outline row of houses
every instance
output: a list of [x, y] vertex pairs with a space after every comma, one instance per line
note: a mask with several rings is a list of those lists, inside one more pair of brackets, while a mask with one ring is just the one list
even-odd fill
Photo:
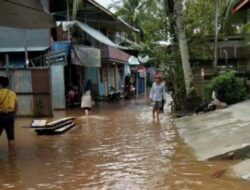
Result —
[[[217, 72], [223, 72], [229, 69], [235, 71], [237, 75], [242, 81], [250, 94], [250, 50], [249, 43], [239, 34], [234, 35], [223, 37], [225, 38], [218, 39], [218, 47], [217, 51], [218, 59], [217, 68]], [[214, 39], [209, 37], [206, 43], [206, 48], [204, 47], [202, 51], [203, 53], [199, 55], [194, 55], [191, 59], [192, 67], [194, 75], [194, 82], [200, 96], [201, 96], [204, 88], [210, 81], [215, 75], [213, 65], [214, 55]], [[242, 11], [247, 11], [250, 7], [250, 0], [237, 0], [232, 8], [232, 14], [235, 15]], [[195, 51], [195, 46], [191, 48]], [[248, 21], [249, 23], [249, 16]]]
[[[140, 31], [117, 17], [108, 10], [92, 0], [85, 0], [83, 9], [79, 10], [75, 19], [69, 16], [71, 12], [68, 7], [66, 1], [58, 1], [40, 0], [45, 10], [53, 15], [56, 21], [56, 27], [49, 29], [45, 29], [27, 30], [0, 26], [0, 74], [6, 74], [10, 77], [12, 90], [15, 90], [19, 97], [19, 102], [21, 109], [19, 115], [53, 115], [53, 109], [66, 109], [66, 96], [69, 89], [73, 88], [80, 92], [87, 80], [91, 80], [93, 85], [94, 93], [96, 98], [107, 96], [110, 87], [120, 90], [124, 84], [126, 75], [130, 75], [130, 80], [136, 88], [137, 93], [142, 93], [145, 89], [145, 83], [146, 79], [145, 68], [140, 63], [139, 52], [132, 48], [140, 43]], [[226, 68], [231, 68], [237, 71], [242, 76], [247, 78], [246, 82], [249, 83], [249, 75], [245, 74], [250, 70], [249, 49], [243, 39], [238, 36], [231, 36], [226, 39], [219, 40], [218, 45], [218, 69], [222, 70]], [[203, 48], [202, 53], [198, 55], [192, 54], [190, 58], [194, 75], [194, 81], [196, 88], [201, 96], [205, 84], [209, 82], [213, 75], [212, 60], [213, 62], [213, 40], [207, 42], [207, 48]], [[201, 73], [201, 69], [204, 71], [205, 77], [203, 80]], [[242, 1], [246, 7], [248, 1]], [[196, 46], [190, 49], [195, 50]]]
[[[20, 110], [19, 115], [53, 115], [53, 109], [66, 109], [66, 95], [70, 88], [74, 88], [76, 91], [81, 92], [87, 80], [91, 80], [95, 97], [105, 97], [109, 92], [110, 87], [120, 90], [124, 84], [126, 75], [130, 75], [130, 80], [136, 87], [138, 93], [143, 92], [145, 84], [145, 74], [144, 69], [139, 62], [131, 61], [131, 56], [137, 60], [138, 52], [130, 47], [139, 43], [139, 41], [133, 41], [131, 37], [136, 35], [139, 40], [140, 31], [126, 23], [117, 17], [108, 10], [92, 0], [84, 1], [84, 8], [78, 11], [77, 17], [73, 20], [67, 13], [71, 12], [68, 7], [66, 1], [57, 1], [41, 0], [44, 9], [54, 15], [56, 22], [56, 27], [51, 29], [45, 29], [27, 30], [0, 26], [0, 74], [7, 74], [11, 80], [11, 87], [15, 90], [19, 97]], [[134, 64], [131, 69], [131, 64]]]
[[[234, 70], [237, 76], [244, 81], [246, 86], [250, 87], [250, 49], [247, 44], [244, 40], [240, 35], [228, 36], [227, 39], [220, 39], [218, 42], [218, 58], [217, 69], [216, 74], [213, 67], [214, 55], [214, 43], [213, 39], [207, 41], [207, 47], [199, 51], [199, 55], [191, 53], [190, 60], [192, 66], [192, 70], [194, 79], [194, 84], [196, 88], [199, 95], [202, 96], [203, 90], [205, 87], [217, 73], [221, 73], [227, 70]], [[192, 47], [190, 52], [195, 51], [196, 47]]]

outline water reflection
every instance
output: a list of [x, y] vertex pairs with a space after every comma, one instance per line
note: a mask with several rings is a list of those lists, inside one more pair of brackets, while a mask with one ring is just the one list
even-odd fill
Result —
[[[62, 135], [56, 136], [37, 136], [33, 130], [17, 127], [17, 158], [11, 161], [7, 157], [0, 155], [0, 162], [1, 167], [0, 174], [0, 189], [26, 189], [30, 190], [37, 189], [88, 189], [135, 189], [139, 189], [190, 190], [203, 190], [219, 189], [223, 190], [232, 189], [239, 189], [244, 190], [249, 189], [249, 184], [245, 182], [223, 178], [215, 178], [211, 176], [215, 171], [228, 165], [233, 164], [228, 162], [197, 162], [193, 156], [192, 151], [181, 142], [177, 134], [173, 125], [173, 120], [168, 116], [162, 116], [159, 122], [152, 121], [151, 108], [145, 105], [143, 101], [136, 101], [129, 104], [126, 102], [121, 102], [117, 104], [104, 104], [94, 111], [94, 115], [88, 118], [82, 117], [77, 121], [78, 126]], [[74, 110], [66, 112], [57, 112], [56, 118], [67, 116], [82, 116], [82, 112], [78, 110]], [[18, 126], [30, 124], [30, 119], [23, 119], [18, 119]], [[0, 149], [4, 151], [5, 141], [1, 140]]]
[[6, 158], [2, 160], [2, 159], [0, 160], [1, 172], [5, 175], [0, 175], [0, 184], [1, 189], [22, 189], [22, 186], [23, 182], [21, 178], [21, 172], [17, 165], [16, 157], [12, 155], [12, 156]]

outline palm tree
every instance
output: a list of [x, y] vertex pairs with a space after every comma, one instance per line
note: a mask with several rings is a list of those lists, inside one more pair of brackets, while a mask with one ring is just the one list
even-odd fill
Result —
[[113, 1], [109, 8], [112, 8], [116, 10], [116, 15], [128, 23], [132, 26], [141, 30], [141, 35], [143, 35], [142, 24], [142, 18], [145, 13], [157, 7], [157, 1], [155, 0], [122, 0], [119, 4], [117, 1]]
[[188, 49], [186, 36], [185, 29], [183, 14], [183, 4], [182, 0], [174, 0], [174, 8], [176, 19], [176, 24], [178, 40], [180, 49], [182, 64], [184, 75], [185, 85], [186, 89], [186, 93], [188, 94], [190, 90], [190, 86], [193, 80], [193, 77], [189, 60], [189, 54]]
[[135, 27], [139, 27], [141, 23], [139, 22], [141, 22], [139, 17], [141, 5], [140, 0], [123, 0], [122, 3], [122, 5], [117, 5], [114, 7], [113, 5], [113, 8], [117, 10], [115, 14], [124, 20], [129, 23], [133, 26]]

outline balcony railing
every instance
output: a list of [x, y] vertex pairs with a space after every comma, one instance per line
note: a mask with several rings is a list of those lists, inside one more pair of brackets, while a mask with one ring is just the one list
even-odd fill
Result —
[[130, 55], [126, 53], [119, 49], [112, 47], [104, 45], [102, 45], [101, 48], [101, 58], [109, 61], [113, 61], [122, 63], [126, 63], [128, 60], [130, 56]]

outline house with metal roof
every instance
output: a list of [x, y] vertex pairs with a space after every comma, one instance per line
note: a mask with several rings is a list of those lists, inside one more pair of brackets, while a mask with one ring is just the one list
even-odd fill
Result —
[[10, 87], [17, 93], [20, 108], [17, 115], [28, 116], [51, 116], [52, 114], [50, 82], [50, 77], [48, 68], [42, 69], [32, 69], [28, 68], [30, 64], [30, 59], [40, 56], [47, 52], [51, 44], [50, 31], [50, 27], [55, 26], [52, 17], [48, 14], [49, 2], [48, 0], [15, 0], [11, 1], [1, 1], [0, 12], [1, 12], [0, 19], [0, 75], [8, 76], [10, 80]]
[[[78, 11], [75, 18], [73, 20], [70, 10], [72, 5], [62, 1], [50, 1], [51, 13], [55, 16], [57, 23], [57, 28], [53, 31], [52, 36], [54, 41], [51, 49], [60, 50], [62, 48], [52, 48], [54, 47], [67, 42], [70, 44], [70, 55], [67, 64], [63, 66], [55, 66], [51, 67], [52, 76], [61, 76], [60, 80], [52, 80], [52, 89], [55, 93], [57, 98], [57, 103], [53, 106], [56, 108], [61, 108], [65, 107], [63, 93], [58, 94], [58, 86], [65, 87], [64, 91], [66, 92], [72, 87], [81, 93], [82, 90], [87, 80], [91, 80], [95, 97], [107, 97], [111, 87], [119, 91], [124, 84], [125, 78], [125, 65], [128, 65], [130, 54], [134, 50], [129, 46], [138, 42], [131, 41], [131, 37], [134, 33], [139, 36], [140, 32], [139, 30], [131, 26], [116, 16], [108, 10], [92, 0], [83, 1], [83, 6]], [[62, 75], [58, 75], [58, 72], [64, 74]]]
[[[6, 67], [5, 63], [8, 55], [9, 64], [11, 68], [25, 68], [29, 61], [29, 60], [47, 51], [51, 44], [50, 27], [51, 26], [49, 23], [45, 24], [45, 21], [40, 23], [39, 20], [34, 24], [35, 20], [30, 20], [24, 16], [27, 15], [34, 15], [35, 19], [41, 19], [47, 17], [44, 13], [35, 14], [39, 10], [33, 11], [30, 9], [32, 8], [22, 9], [22, 3], [28, 4], [24, 1], [18, 1], [19, 5], [8, 3], [2, 3], [0, 8], [1, 12], [0, 21], [0, 67]], [[49, 8], [49, 0], [40, 0], [43, 9], [48, 10]], [[29, 6], [40, 8], [38, 0]], [[12, 16], [21, 17], [20, 18], [11, 19]], [[9, 9], [7, 13], [4, 9], [4, 8]], [[14, 14], [10, 14], [11, 10]], [[23, 22], [20, 20], [25, 20], [27, 21]], [[33, 28], [31, 29], [24, 29], [26, 28]], [[6, 12], [7, 16], [4, 16]], [[46, 29], [40, 29], [44, 27]]]
[[[62, 109], [66, 108], [66, 96], [70, 88], [75, 88], [80, 94], [86, 81], [91, 80], [93, 85], [94, 91], [96, 97], [107, 96], [110, 87], [114, 87], [118, 91], [124, 83], [126, 73], [124, 68], [127, 64], [131, 53], [135, 51], [130, 47], [130, 43], [134, 45], [139, 42], [134, 42], [129, 38], [134, 34], [139, 35], [140, 31], [131, 26], [97, 3], [92, 0], [83, 1], [83, 7], [77, 11], [76, 18], [72, 18], [72, 1], [59, 1], [41, 0], [40, 2], [45, 10], [50, 13], [54, 17], [57, 24], [56, 27], [49, 29], [28, 29], [12, 28], [4, 26], [0, 26], [0, 69], [4, 70], [17, 69], [48, 68], [50, 75], [47, 72], [41, 75], [31, 70], [30, 72], [23, 70], [21, 74], [15, 71], [16, 78], [23, 79], [27, 78], [27, 82], [19, 84], [25, 88], [25, 84], [32, 84], [32, 78], [37, 78], [37, 83], [41, 82], [45, 78], [52, 87], [44, 89], [51, 99], [54, 109]], [[32, 103], [29, 107], [34, 107], [34, 101], [28, 101]], [[27, 110], [27, 115], [31, 115], [31, 109]], [[34, 87], [30, 86], [26, 88], [31, 90]]]

